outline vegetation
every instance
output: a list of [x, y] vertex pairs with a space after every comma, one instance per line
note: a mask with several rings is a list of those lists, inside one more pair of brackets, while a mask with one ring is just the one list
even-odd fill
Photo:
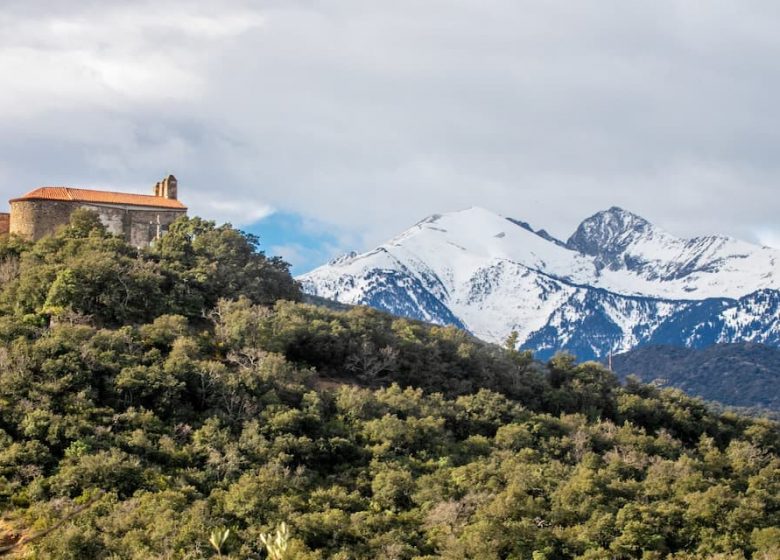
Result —
[[780, 349], [762, 344], [750, 343], [720, 344], [700, 349], [691, 349], [668, 346], [644, 346], [614, 357], [614, 369], [620, 377], [631, 373], [648, 383], [658, 381], [663, 384], [679, 388], [690, 394], [721, 403], [728, 406], [745, 408], [746, 412], [767, 411], [780, 419]]
[[13, 239], [0, 243], [0, 307], [0, 502], [7, 527], [40, 537], [12, 550], [21, 559], [414, 559], [779, 558], [780, 546], [780, 432], [773, 422], [711, 412], [701, 401], [633, 381], [622, 387], [603, 367], [561, 355], [542, 365], [527, 354], [484, 344], [455, 329], [428, 326], [363, 308], [339, 311], [302, 303], [285, 264], [256, 252], [256, 238], [199, 220], [182, 220], [152, 250], [139, 252], [107, 234], [91, 215], [82, 214], [62, 233], [32, 245]]

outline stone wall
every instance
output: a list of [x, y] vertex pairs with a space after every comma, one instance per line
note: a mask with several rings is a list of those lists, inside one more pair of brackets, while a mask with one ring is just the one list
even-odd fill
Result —
[[6, 213], [0, 213], [0, 236], [8, 234], [10, 230], [10, 214]]
[[18, 200], [11, 203], [10, 233], [19, 235], [32, 240], [37, 240], [46, 235], [54, 232], [59, 227], [68, 223], [70, 214], [73, 210], [75, 205], [71, 202], [57, 201]]
[[117, 205], [89, 204], [63, 201], [17, 201], [11, 203], [10, 231], [33, 240], [37, 240], [46, 235], [52, 234], [59, 228], [67, 224], [71, 213], [78, 208], [83, 208], [97, 212], [102, 222], [111, 233], [123, 237], [133, 245], [139, 247], [148, 245], [156, 238], [158, 230], [163, 233], [174, 220], [187, 213], [183, 210], [178, 210], [132, 207]]
[[133, 245], [139, 247], [150, 244], [157, 236], [158, 232], [161, 234], [167, 231], [169, 226], [178, 218], [186, 214], [185, 210], [147, 209], [136, 209], [127, 209], [123, 223], [123, 236]]

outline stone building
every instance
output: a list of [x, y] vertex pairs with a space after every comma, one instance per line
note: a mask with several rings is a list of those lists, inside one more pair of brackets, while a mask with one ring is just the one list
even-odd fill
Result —
[[10, 201], [10, 214], [0, 214], [0, 233], [16, 234], [32, 240], [37, 240], [52, 233], [69, 222], [70, 215], [75, 209], [84, 208], [97, 212], [102, 222], [111, 233], [122, 236], [131, 244], [139, 247], [148, 245], [166, 230], [170, 224], [180, 216], [186, 215], [187, 209], [177, 198], [177, 179], [171, 175], [154, 185], [154, 195], [145, 195], [62, 187], [41, 187]]

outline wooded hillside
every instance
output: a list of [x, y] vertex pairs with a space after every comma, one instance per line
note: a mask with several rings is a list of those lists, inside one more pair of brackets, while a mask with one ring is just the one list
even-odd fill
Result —
[[0, 500], [6, 532], [41, 536], [9, 551], [17, 557], [43, 559], [196, 559], [200, 558], [369, 559], [776, 558], [780, 555], [780, 434], [774, 422], [713, 413], [699, 400], [634, 382], [623, 386], [602, 366], [560, 355], [544, 365], [528, 355], [481, 343], [458, 329], [429, 326], [362, 308], [338, 311], [296, 302], [300, 295], [283, 262], [258, 254], [256, 238], [197, 219], [182, 220], [153, 248], [142, 253], [109, 236], [89, 214], [79, 214], [63, 233], [31, 245], [13, 239], [0, 242]]

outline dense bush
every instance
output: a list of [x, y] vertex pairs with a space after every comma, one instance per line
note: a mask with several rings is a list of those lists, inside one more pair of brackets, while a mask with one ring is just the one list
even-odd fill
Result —
[[50, 318], [69, 320], [76, 316], [83, 316], [100, 325], [115, 326], [148, 321], [164, 313], [175, 313], [190, 317], [197, 317], [213, 307], [220, 298], [248, 297], [258, 303], [271, 303], [280, 299], [296, 300], [300, 298], [298, 287], [289, 274], [288, 265], [277, 258], [267, 258], [257, 250], [258, 239], [226, 225], [218, 227], [213, 223], [196, 218], [183, 218], [172, 224], [168, 233], [147, 250], [138, 250], [117, 237], [109, 235], [95, 213], [79, 209], [71, 216], [71, 224], [55, 235], [30, 244], [13, 237], [0, 240], [0, 310], [6, 316], [24, 317], [26, 321], [42, 324]]
[[291, 301], [298, 293], [282, 262], [254, 253], [255, 241], [231, 229], [193, 220], [182, 221], [152, 251], [139, 252], [110, 237], [86, 215], [64, 233], [31, 246], [11, 239], [0, 246], [0, 262], [7, 262], [0, 323], [0, 502], [7, 525], [29, 535], [66, 522], [17, 550], [20, 558], [61, 559], [265, 558], [274, 534], [283, 536], [286, 559], [352, 559], [777, 558], [780, 551], [780, 438], [777, 423], [712, 413], [701, 401], [632, 381], [623, 387], [602, 367], [560, 356], [543, 365], [527, 355], [483, 344], [457, 329], [427, 326], [362, 308], [339, 312]]

